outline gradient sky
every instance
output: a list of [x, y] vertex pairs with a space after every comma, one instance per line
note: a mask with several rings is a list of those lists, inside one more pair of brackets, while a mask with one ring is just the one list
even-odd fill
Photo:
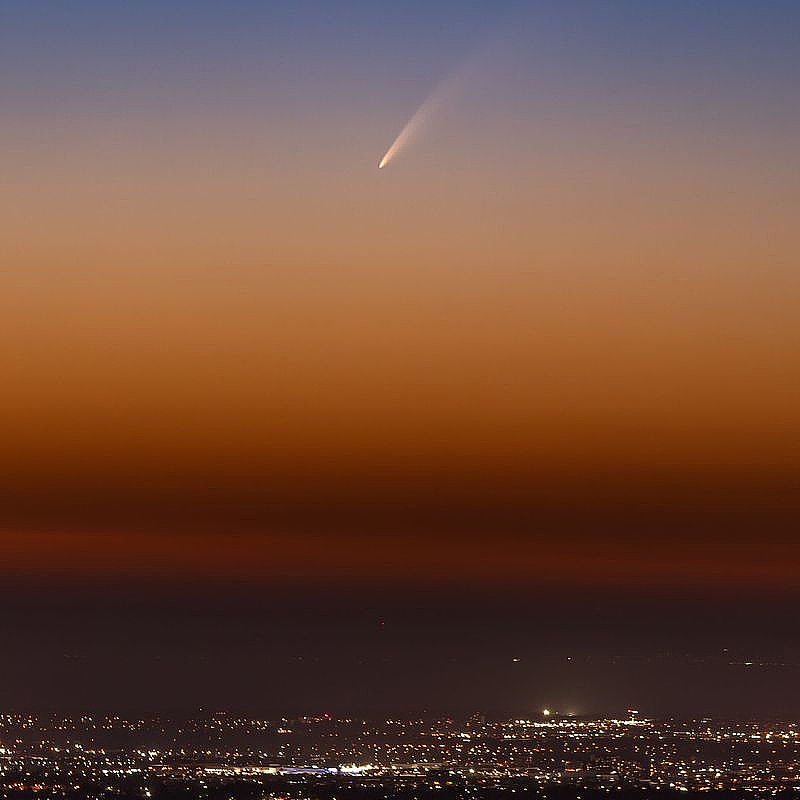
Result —
[[[275, 587], [393, 585], [398, 595], [443, 582], [475, 607], [474, 582], [493, 590], [667, 591], [758, 592], [798, 588], [800, 500], [800, 227], [800, 51], [796, 45], [800, 8], [795, 2], [427, 2], [3, 3], [0, 7], [0, 338], [0, 536], [3, 574], [33, 596], [48, 584], [55, 609], [64, 586], [105, 586], [108, 579], [201, 587], [210, 579]], [[383, 170], [376, 164], [410, 116], [442, 80], [447, 90], [414, 140]]]

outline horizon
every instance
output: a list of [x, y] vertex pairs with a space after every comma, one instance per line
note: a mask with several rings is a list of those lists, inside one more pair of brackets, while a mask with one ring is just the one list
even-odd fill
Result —
[[0, 170], [0, 338], [0, 632], [0, 706], [257, 708], [278, 698], [289, 706], [339, 709], [472, 708], [650, 709], [652, 714], [800, 717], [796, 609], [800, 600], [800, 138], [800, 4], [791, 0], [621, 1], [345, 0], [110, 3], [94, 0], [47, 4], [8, 0], [0, 5]]

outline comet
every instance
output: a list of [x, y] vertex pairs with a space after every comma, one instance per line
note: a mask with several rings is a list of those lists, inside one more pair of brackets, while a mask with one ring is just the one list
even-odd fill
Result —
[[488, 57], [490, 57], [496, 45], [496, 36], [492, 36], [486, 45], [473, 52], [436, 84], [402, 128], [378, 163], [378, 168], [383, 169], [404, 149], [419, 132], [436, 114], [442, 106], [450, 106], [465, 87], [475, 83], [476, 78], [486, 70]]
[[383, 169], [409, 142], [424, 124], [429, 117], [433, 109], [439, 103], [442, 87], [440, 83], [430, 94], [409, 119], [394, 140], [378, 164], [378, 169]]
[[379, 163], [379, 170], [384, 167], [407, 145], [428, 119], [435, 106], [439, 103], [441, 91], [441, 83], [431, 93], [410, 118], [392, 143]]

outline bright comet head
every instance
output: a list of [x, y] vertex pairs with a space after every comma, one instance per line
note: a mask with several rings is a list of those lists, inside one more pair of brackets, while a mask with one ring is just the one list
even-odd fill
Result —
[[419, 127], [429, 110], [431, 103], [431, 97], [423, 103], [409, 120], [388, 149], [379, 163], [379, 168], [386, 166], [392, 159], [405, 145]]

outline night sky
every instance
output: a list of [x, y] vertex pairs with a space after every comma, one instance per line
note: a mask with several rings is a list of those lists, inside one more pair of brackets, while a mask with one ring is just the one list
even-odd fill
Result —
[[[6, 2], [0, 4], [0, 592], [0, 706], [7, 708], [416, 712], [531, 711], [613, 712], [633, 706], [654, 714], [798, 714], [800, 563], [800, 53], [796, 2], [419, 2]], [[411, 117], [421, 123], [383, 170], [377, 164]]]

